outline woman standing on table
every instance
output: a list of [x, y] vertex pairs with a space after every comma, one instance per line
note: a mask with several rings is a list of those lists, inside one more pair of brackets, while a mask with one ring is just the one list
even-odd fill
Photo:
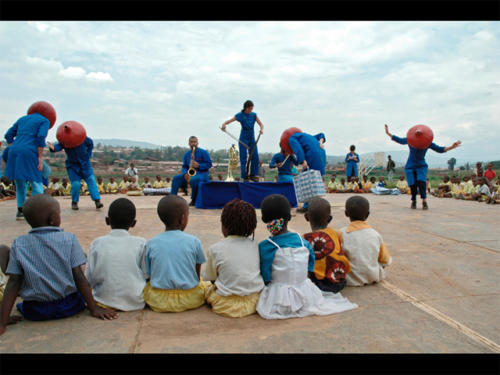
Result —
[[44, 168], [42, 157], [43, 151], [46, 144], [46, 139], [49, 129], [54, 125], [56, 118], [56, 114], [54, 109], [49, 103], [43, 102], [36, 102], [28, 110], [28, 115], [19, 118], [8, 130], [4, 136], [8, 144], [8, 157], [5, 157], [6, 166], [5, 171], [5, 175], [10, 179], [15, 181], [18, 211], [16, 215], [16, 220], [23, 220], [24, 216], [22, 212], [22, 208], [27, 196], [28, 181], [32, 187], [32, 195], [43, 194], [44, 190], [42, 179], [42, 172]]
[[243, 109], [230, 119], [226, 121], [222, 124], [222, 130], [225, 131], [227, 124], [236, 121], [240, 122], [242, 127], [241, 130], [239, 140], [248, 146], [248, 152], [250, 152], [255, 145], [255, 149], [251, 158], [250, 175], [248, 177], [246, 173], [247, 151], [246, 147], [239, 143], [240, 162], [241, 172], [241, 179], [248, 180], [258, 181], [259, 167], [259, 161], [258, 150], [255, 144], [254, 127], [256, 121], [260, 127], [260, 134], [263, 134], [264, 127], [256, 113], [252, 112], [254, 105], [252, 101], [248, 100], [243, 104]]

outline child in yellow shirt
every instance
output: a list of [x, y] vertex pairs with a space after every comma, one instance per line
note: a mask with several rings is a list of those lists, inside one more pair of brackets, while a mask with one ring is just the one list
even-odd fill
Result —
[[130, 184], [128, 177], [129, 176], [124, 176], [122, 181], [119, 185], [119, 190], [122, 194], [126, 194], [128, 190], [128, 188]]
[[328, 184], [328, 193], [337, 193], [341, 188], [340, 184], [337, 182], [336, 181], [336, 176], [334, 175], [333, 174], [331, 180]]
[[408, 194], [410, 193], [407, 181], [406, 181], [404, 176], [402, 175], [401, 175], [398, 182], [397, 182], [396, 186], [401, 193], [404, 194]]
[[115, 194], [118, 193], [119, 189], [118, 183], [116, 182], [115, 181], [113, 177], [111, 177], [108, 184], [107, 185], [107, 192], [111, 194]]
[[98, 190], [100, 194], [104, 194], [106, 193], [106, 189], [102, 178], [100, 177], [98, 177], [97, 180], [97, 184]]
[[71, 185], [69, 182], [68, 178], [63, 178], [61, 186], [61, 191], [63, 196], [71, 196]]
[[158, 189], [166, 187], [164, 181], [162, 181], [161, 176], [157, 175], [156, 177], [156, 181], [153, 184], [153, 188]]

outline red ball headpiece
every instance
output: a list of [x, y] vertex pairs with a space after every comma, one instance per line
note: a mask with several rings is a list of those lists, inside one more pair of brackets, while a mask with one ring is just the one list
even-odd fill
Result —
[[50, 103], [43, 101], [40, 101], [33, 103], [29, 108], [27, 112], [28, 116], [34, 113], [38, 113], [43, 116], [49, 120], [50, 125], [49, 129], [53, 127], [56, 121], [56, 112], [54, 108]]
[[87, 136], [86, 131], [82, 124], [78, 122], [74, 121], [68, 121], [63, 123], [59, 126], [57, 130], [56, 137], [60, 144], [65, 148], [75, 148], [81, 145], [85, 140]]
[[290, 146], [288, 141], [290, 136], [296, 133], [302, 133], [302, 132], [299, 128], [295, 127], [293, 127], [286, 129], [282, 134], [280, 140], [280, 147], [284, 150], [285, 150], [286, 155], [290, 155], [294, 153], [293, 152]]
[[407, 133], [407, 140], [408, 144], [414, 148], [419, 149], [424, 149], [428, 148], [431, 144], [433, 140], [433, 132], [428, 126], [419, 124], [421, 125], [416, 125], [410, 128]]

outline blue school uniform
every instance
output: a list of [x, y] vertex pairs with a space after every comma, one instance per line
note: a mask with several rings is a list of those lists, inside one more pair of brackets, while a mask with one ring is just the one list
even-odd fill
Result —
[[[278, 235], [269, 237], [272, 241], [282, 248], [290, 247], [295, 248], [301, 247], [303, 243], [310, 253], [308, 264], [308, 271], [313, 272], [315, 263], [315, 254], [310, 244], [306, 241], [302, 241], [299, 235], [293, 232], [289, 232]], [[261, 274], [265, 283], [271, 282], [271, 277], [272, 265], [276, 252], [279, 249], [269, 241], [265, 240], [259, 243], [260, 264], [261, 270]]]
[[359, 155], [355, 152], [354, 155], [357, 159], [357, 161], [352, 159], [348, 160], [349, 156], [353, 156], [349, 152], [346, 156], [345, 160], [346, 164], [346, 177], [350, 177], [353, 176], [357, 177], [358, 175], [358, 164], [360, 160]]
[[90, 159], [91, 159], [93, 147], [93, 140], [87, 136], [85, 140], [80, 146], [73, 148], [65, 148], [59, 143], [54, 144], [54, 152], [65, 151], [67, 157], [65, 163], [68, 175], [71, 182], [71, 192], [73, 202], [78, 202], [80, 197], [81, 181], [82, 179], [86, 181], [91, 198], [95, 201], [100, 200], [100, 196]]
[[[200, 183], [209, 181], [209, 170], [212, 166], [212, 162], [209, 153], [205, 150], [197, 146], [194, 156], [194, 160], [199, 164], [199, 168], [195, 168], [197, 174], [190, 179], [190, 185], [192, 189], [191, 199], [194, 203], [196, 200]], [[171, 194], [176, 195], [180, 187], [187, 188], [187, 182], [184, 177], [184, 176], [188, 171], [190, 167], [192, 151], [188, 149], [183, 158], [182, 172], [179, 174], [173, 177], [172, 183]]]
[[[255, 144], [254, 127], [257, 118], [257, 114], [252, 111], [249, 115], [241, 111], [234, 115], [234, 116], [241, 125], [241, 130], [239, 139], [249, 147], [249, 153]], [[241, 169], [241, 178], [243, 179], [247, 178], [246, 173], [247, 149], [239, 142], [240, 165]], [[250, 176], [258, 176], [259, 172], [259, 162], [258, 149], [256, 146], [250, 162], [250, 169], [249, 167]]]
[[[297, 159], [294, 155], [290, 155], [285, 163], [280, 167], [278, 167], [278, 182], [293, 182], [293, 173], [292, 169], [293, 165], [298, 165]], [[273, 157], [269, 165], [270, 168], [275, 168], [277, 163], [281, 163], [285, 160], [286, 156], [281, 153], [276, 153]]]
[[325, 150], [321, 148], [319, 142], [321, 138], [326, 139], [325, 135], [322, 132], [313, 136], [309, 134], [297, 132], [289, 137], [289, 145], [296, 156], [298, 164], [302, 164], [304, 160], [306, 160], [310, 169], [321, 171], [321, 175], [325, 175], [326, 155]]
[[[416, 149], [409, 145], [408, 146], [410, 150], [409, 156], [407, 162], [405, 166], [405, 173], [407, 181], [409, 186], [416, 185], [418, 181], [422, 182], [426, 182], [427, 178], [428, 165], [425, 160], [426, 153], [429, 148], [439, 153], [445, 153], [445, 147], [439, 146], [432, 142], [429, 147], [425, 149]], [[393, 135], [391, 139], [396, 142], [404, 145], [408, 144], [407, 142], [407, 138], [400, 138], [394, 135]]]

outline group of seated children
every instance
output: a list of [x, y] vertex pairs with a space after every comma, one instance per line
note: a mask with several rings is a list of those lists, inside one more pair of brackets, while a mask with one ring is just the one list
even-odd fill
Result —
[[14, 184], [5, 176], [2, 176], [0, 180], [0, 201], [16, 199], [16, 193]]
[[489, 204], [496, 204], [500, 203], [500, 176], [495, 183], [487, 177], [483, 176], [479, 177], [475, 175], [471, 176], [464, 176], [462, 181], [460, 181], [460, 177], [454, 176], [451, 179], [448, 175], [443, 177], [443, 183], [436, 188], [431, 190], [432, 195], [439, 198], [452, 198], [466, 200], [472, 200], [481, 202], [485, 202]]
[[[358, 177], [348, 177], [347, 181], [343, 178], [341, 178], [339, 183], [335, 174], [333, 174], [330, 181], [327, 186], [328, 193], [370, 193], [372, 188], [378, 187], [386, 187], [384, 176], [380, 176], [377, 184], [376, 177], [372, 176], [369, 180], [367, 175], [363, 175], [363, 179], [360, 181]], [[396, 185], [398, 190], [403, 194], [410, 194], [410, 190], [404, 176], [400, 176], [400, 178]]]
[[[329, 202], [319, 197], [311, 199], [306, 216], [312, 231], [301, 236], [287, 229], [292, 214], [289, 202], [283, 195], [275, 194], [265, 198], [261, 205], [262, 219], [271, 235], [259, 244], [254, 239], [257, 220], [255, 209], [249, 203], [235, 198], [226, 204], [221, 215], [221, 229], [224, 239], [208, 248], [206, 259], [199, 238], [184, 232], [189, 220], [189, 206], [182, 197], [170, 195], [164, 197], [158, 202], [157, 213], [166, 230], [149, 240], [130, 235], [128, 230], [136, 225], [136, 208], [128, 198], [120, 198], [111, 203], [105, 222], [111, 227], [110, 233], [94, 240], [86, 258], [75, 235], [62, 231], [59, 203], [49, 195], [38, 195], [27, 199], [23, 211], [33, 230], [15, 239], [10, 250], [4, 245], [0, 252], [0, 266], [9, 277], [0, 309], [0, 335], [6, 330], [6, 325], [20, 320], [9, 316], [18, 295], [24, 300], [16, 306], [24, 318], [32, 320], [56, 319], [73, 315], [88, 307], [92, 316], [104, 319], [115, 319], [118, 312], [142, 309], [147, 305], [155, 312], [178, 312], [197, 308], [206, 303], [218, 314], [229, 317], [243, 317], [257, 312], [264, 319], [281, 319], [311, 315], [326, 315], [353, 309], [357, 307], [339, 293], [346, 285], [359, 286], [380, 281], [385, 277], [384, 266], [391, 264], [391, 257], [380, 235], [366, 223], [369, 212], [369, 202], [362, 196], [353, 196], [346, 201], [345, 212], [352, 222], [338, 232], [328, 226], [332, 219]], [[206, 266], [201, 278], [201, 266], [205, 262]], [[80, 267], [86, 263], [85, 271]]]

